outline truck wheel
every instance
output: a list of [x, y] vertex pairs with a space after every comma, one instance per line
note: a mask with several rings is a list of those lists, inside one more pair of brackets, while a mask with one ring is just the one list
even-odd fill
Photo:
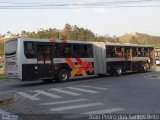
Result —
[[66, 69], [64, 69], [60, 70], [60, 72], [58, 74], [56, 78], [56, 82], [60, 82], [59, 83], [63, 82], [67, 82], [68, 81], [70, 76], [70, 72]]

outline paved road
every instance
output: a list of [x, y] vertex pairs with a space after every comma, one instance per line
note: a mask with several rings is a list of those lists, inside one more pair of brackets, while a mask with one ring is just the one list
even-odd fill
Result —
[[24, 82], [16, 80], [8, 80], [0, 82], [0, 95], [9, 94], [13, 94], [16, 98], [16, 102], [12, 104], [5, 106], [0, 106], [0, 112], [10, 112], [11, 114], [18, 115], [22, 119], [29, 119], [27, 114], [33, 115], [31, 119], [52, 119], [57, 120], [61, 119], [61, 120], [65, 119], [67, 120], [72, 119], [76, 119], [80, 120], [89, 119], [89, 114], [110, 114], [119, 113], [123, 114], [130, 113], [159, 113], [160, 109], [160, 93], [159, 95], [160, 87], [160, 72], [147, 72], [149, 73], [144, 73], [128, 74], [116, 77], [109, 76], [105, 77], [98, 77], [82, 79], [78, 79], [65, 83], [44, 83], [40, 81], [28, 82]]

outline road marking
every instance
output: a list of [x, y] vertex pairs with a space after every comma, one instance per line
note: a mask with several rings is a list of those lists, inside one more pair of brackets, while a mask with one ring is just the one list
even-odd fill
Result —
[[116, 112], [124, 110], [125, 109], [119, 108], [113, 108], [109, 109], [105, 109], [94, 111], [92, 111], [84, 113], [80, 113], [80, 115], [68, 115], [64, 116], [64, 118], [73, 119], [84, 117], [88, 117], [88, 115], [99, 114], [107, 114]]
[[[61, 98], [63, 97], [52, 93], [47, 92], [43, 90], [33, 90], [31, 91], [28, 92], [33, 92], [36, 94], [32, 95], [31, 95], [25, 92], [15, 92], [18, 94], [24, 97], [34, 101], [35, 100], [42, 100], [36, 96], [43, 95], [53, 98]], [[95, 87], [91, 86], [87, 86], [83, 85], [85, 86], [81, 85], [83, 86], [73, 87], [66, 87], [66, 88], [79, 91], [89, 93], [100, 93], [100, 92], [92, 90], [91, 90], [80, 88], [77, 87], [88, 87], [90, 88], [101, 89], [105, 90], [106, 88]], [[80, 96], [81, 94], [74, 92], [70, 92], [72, 91], [65, 90], [62, 88], [52, 88], [48, 90], [51, 91], [57, 91], [57, 92], [66, 94], [74, 96]], [[12, 91], [8, 91], [6, 92], [10, 92]]]
[[96, 91], [85, 89], [73, 87], [67, 87], [67, 88], [79, 91], [90, 93], [98, 93], [100, 92]]
[[52, 111], [61, 111], [73, 109], [81, 108], [90, 107], [103, 105], [105, 104], [101, 103], [91, 103], [89, 104], [85, 104], [75, 105], [62, 107], [54, 108], [49, 109]]
[[35, 90], [35, 92], [36, 92], [43, 95], [53, 98], [62, 98], [62, 97], [57, 95], [46, 92], [42, 90]]
[[56, 92], [64, 93], [70, 95], [76, 96], [80, 96], [82, 94], [80, 94], [73, 92], [60, 89], [56, 88], [53, 88], [49, 90], [51, 90], [58, 91]]
[[24, 97], [34, 101], [35, 100], [39, 100], [41, 99], [37, 97], [33, 95], [33, 96], [28, 94], [24, 92], [18, 92], [16, 93]]
[[61, 101], [53, 102], [47, 103], [43, 103], [40, 105], [54, 105], [68, 103], [72, 103], [76, 102], [89, 101], [86, 99], [75, 99], [77, 100], [73, 100]]
[[81, 114], [98, 114], [111, 113], [121, 111], [125, 109], [119, 108], [112, 108], [110, 109], [106, 109], [102, 110], [92, 111], [84, 113]]
[[103, 90], [107, 90], [107, 88], [103, 88], [91, 86], [80, 85], [79, 87], [86, 87], [98, 89]]

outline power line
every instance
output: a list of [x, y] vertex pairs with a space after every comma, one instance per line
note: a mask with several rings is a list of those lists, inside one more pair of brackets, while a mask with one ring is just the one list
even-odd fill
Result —
[[94, 2], [76, 3], [72, 3], [60, 2], [54, 1], [50, 2], [48, 1], [44, 2], [40, 1], [34, 2], [14, 2], [0, 1], [0, 9], [70, 9], [87, 8], [114, 8], [131, 7], [160, 7], [160, 1], [158, 0], [127, 0], [113, 0], [115, 1], [101, 2]]

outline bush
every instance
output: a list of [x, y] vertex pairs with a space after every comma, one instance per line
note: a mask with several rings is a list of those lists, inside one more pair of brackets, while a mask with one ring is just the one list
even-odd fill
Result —
[[0, 68], [3, 68], [3, 64], [0, 64]]

